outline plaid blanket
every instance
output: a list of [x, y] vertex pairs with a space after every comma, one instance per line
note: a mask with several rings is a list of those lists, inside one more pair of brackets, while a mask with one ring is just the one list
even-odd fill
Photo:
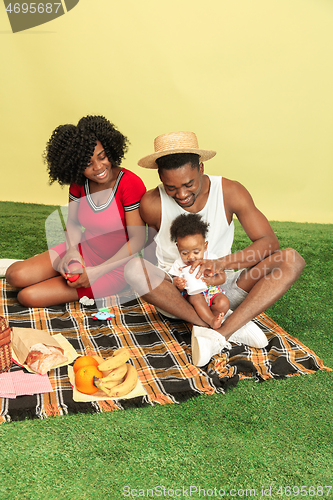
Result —
[[[15, 399], [0, 399], [0, 421], [20, 420], [29, 417], [43, 418], [54, 415], [82, 412], [97, 412], [117, 410], [135, 406], [174, 403], [199, 394], [224, 393], [228, 387], [235, 386], [240, 379], [250, 378], [256, 381], [313, 373], [318, 370], [329, 370], [313, 352], [296, 339], [289, 335], [264, 313], [254, 320], [269, 338], [269, 346], [263, 350], [237, 345], [213, 358], [205, 370], [192, 365], [191, 350], [191, 332], [187, 323], [167, 318], [159, 314], [154, 307], [144, 302], [132, 292], [104, 299], [103, 307], [110, 307], [115, 316], [110, 320], [98, 321], [91, 317], [96, 308], [82, 305], [77, 302], [46, 308], [25, 308], [18, 303], [16, 297], [17, 291], [0, 279], [0, 291], [1, 295], [0, 314], [5, 317], [11, 327], [22, 327], [46, 330], [51, 334], [62, 333], [79, 354], [98, 354], [104, 357], [111, 355], [114, 349], [125, 346], [130, 349], [131, 359], [138, 371], [140, 380], [147, 394], [133, 399], [113, 401], [75, 402], [73, 398], [73, 390], [69, 380], [67, 367], [56, 368], [48, 373], [54, 392], [29, 396], [20, 396]], [[12, 371], [22, 368], [13, 364]]]

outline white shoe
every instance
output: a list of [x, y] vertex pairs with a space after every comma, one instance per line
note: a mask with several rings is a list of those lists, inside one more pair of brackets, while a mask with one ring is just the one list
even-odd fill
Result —
[[209, 328], [197, 326], [193, 326], [192, 331], [191, 343], [192, 349], [192, 360], [194, 365], [200, 367], [207, 365], [210, 360], [214, 355], [218, 354], [225, 348], [229, 349], [232, 347], [230, 343], [223, 336], [217, 332]]
[[248, 346], [258, 348], [263, 348], [268, 345], [268, 341], [266, 336], [262, 330], [252, 321], [250, 321], [230, 336], [228, 340], [232, 342], [248, 345]]
[[23, 259], [0, 259], [0, 277], [4, 277], [9, 266], [15, 262], [16, 262]]
[[[246, 345], [257, 348], [262, 348], [268, 346], [268, 341], [266, 336], [262, 330], [252, 321], [250, 321], [231, 335], [228, 340], [230, 342]], [[223, 318], [222, 324], [225, 319], [233, 313], [233, 311], [229, 309]]]

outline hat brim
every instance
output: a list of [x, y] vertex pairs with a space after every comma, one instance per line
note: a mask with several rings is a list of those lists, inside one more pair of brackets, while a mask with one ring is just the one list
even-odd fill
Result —
[[212, 158], [216, 155], [216, 151], [209, 150], [193, 149], [190, 148], [186, 149], [181, 148], [179, 149], [166, 150], [149, 155], [142, 158], [138, 161], [138, 165], [144, 168], [156, 169], [159, 167], [156, 163], [156, 159], [165, 156], [172, 154], [183, 153], [193, 153], [199, 155], [201, 163], [202, 162], [206, 161]]

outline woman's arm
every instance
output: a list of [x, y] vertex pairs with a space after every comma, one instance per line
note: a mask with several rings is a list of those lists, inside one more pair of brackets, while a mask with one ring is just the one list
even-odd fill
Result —
[[68, 209], [68, 214], [65, 231], [66, 252], [65, 256], [61, 259], [57, 268], [58, 272], [66, 278], [65, 274], [69, 271], [68, 267], [68, 263], [72, 260], [77, 260], [83, 262], [80, 254], [78, 250], [78, 244], [80, 243], [82, 235], [82, 227], [78, 219], [78, 213], [79, 203], [69, 200]]
[[125, 212], [125, 219], [126, 227], [129, 239], [112, 257], [103, 263], [97, 266], [85, 268], [79, 279], [69, 285], [76, 288], [79, 287], [89, 287], [100, 277], [125, 263], [144, 247], [146, 235], [146, 227], [139, 214], [139, 209], [128, 212]]
[[138, 209], [129, 212], [125, 212], [125, 219], [126, 227], [129, 239], [125, 245], [118, 250], [116, 254], [98, 267], [106, 267], [108, 268], [103, 274], [125, 263], [133, 256], [143, 249], [146, 237], [146, 226], [141, 217]]
[[65, 233], [67, 249], [68, 250], [72, 248], [77, 248], [77, 247], [81, 240], [82, 234], [82, 227], [78, 219], [78, 215], [79, 203], [73, 200], [69, 200], [68, 209], [68, 215], [66, 225]]

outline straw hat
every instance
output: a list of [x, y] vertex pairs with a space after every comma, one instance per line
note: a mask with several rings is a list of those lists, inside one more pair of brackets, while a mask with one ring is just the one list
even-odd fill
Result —
[[171, 132], [173, 133], [163, 134], [154, 139], [154, 145], [155, 153], [149, 155], [144, 157], [138, 161], [138, 165], [145, 168], [158, 168], [155, 160], [165, 155], [180, 153], [194, 153], [200, 155], [200, 161], [205, 161], [211, 159], [216, 155], [216, 151], [199, 149], [197, 138], [194, 132]]

